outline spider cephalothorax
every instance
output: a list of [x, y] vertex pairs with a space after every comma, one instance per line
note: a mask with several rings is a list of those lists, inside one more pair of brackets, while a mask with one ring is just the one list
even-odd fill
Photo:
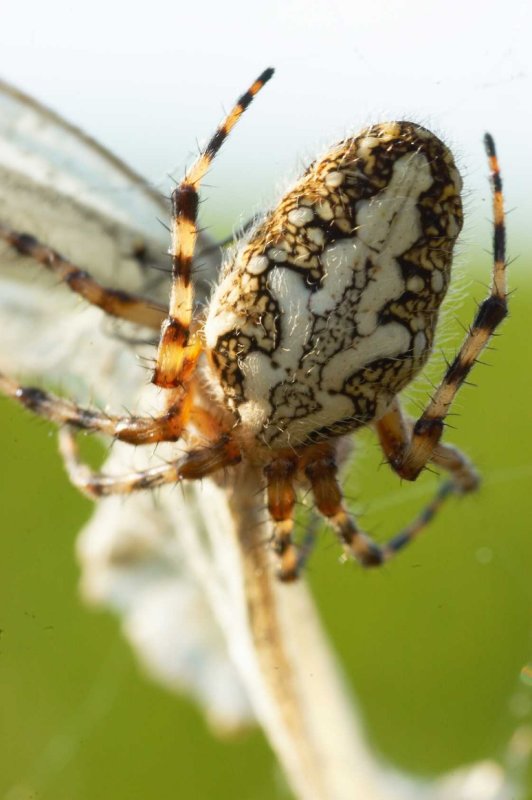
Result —
[[[99, 431], [135, 445], [186, 439], [190, 450], [177, 461], [119, 478], [90, 473], [80, 464], [69, 427], [62, 432], [62, 450], [73, 482], [92, 497], [136, 491], [175, 481], [201, 478], [242, 461], [263, 468], [281, 579], [295, 579], [302, 564], [292, 537], [296, 482], [310, 486], [317, 510], [333, 524], [347, 551], [368, 567], [387, 560], [418, 533], [450, 491], [467, 492], [478, 485], [475, 472], [460, 452], [440, 443], [445, 418], [453, 399], [487, 340], [506, 313], [504, 226], [501, 187], [493, 140], [486, 136], [494, 193], [494, 263], [492, 291], [480, 308], [461, 349], [416, 424], [402, 415], [397, 395], [415, 377], [430, 355], [440, 305], [448, 288], [454, 244], [462, 226], [461, 180], [449, 149], [431, 132], [408, 121], [377, 124], [336, 145], [310, 167], [284, 198], [231, 249], [206, 310], [195, 312], [192, 277], [199, 184], [226, 136], [273, 71], [267, 69], [243, 95], [172, 195], [172, 286], [168, 313], [163, 323], [153, 380], [166, 394], [166, 411], [158, 417], [108, 416], [0, 376], [0, 388], [36, 412], [68, 426]], [[430, 461], [451, 475], [416, 521], [381, 548], [361, 532], [345, 507], [337, 478], [337, 456], [340, 437], [368, 424], [374, 427], [388, 462], [399, 475], [413, 481]], [[1, 225], [0, 233], [12, 246], [56, 271], [73, 289], [109, 313], [153, 328], [160, 324], [162, 313], [142, 299], [104, 288], [38, 241]]]

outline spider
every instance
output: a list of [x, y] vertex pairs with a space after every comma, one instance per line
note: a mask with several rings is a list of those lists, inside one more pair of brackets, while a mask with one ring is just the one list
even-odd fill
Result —
[[[198, 234], [197, 219], [200, 183], [234, 125], [274, 72], [267, 68], [240, 98], [172, 194], [171, 246], [172, 282], [168, 308], [155, 307], [144, 298], [101, 286], [90, 275], [35, 238], [0, 224], [0, 236], [13, 248], [50, 269], [76, 293], [111, 316], [161, 331], [152, 381], [164, 392], [165, 412], [153, 417], [107, 414], [0, 375], [0, 389], [31, 411], [61, 425], [60, 448], [72, 483], [91, 498], [135, 492], [174, 482], [200, 480], [242, 462], [262, 468], [280, 580], [296, 580], [304, 559], [293, 539], [296, 486], [309, 487], [317, 510], [335, 529], [347, 554], [368, 568], [385, 563], [416, 537], [451, 493], [467, 493], [478, 487], [478, 475], [464, 455], [441, 440], [445, 418], [458, 391], [493, 332], [507, 314], [504, 213], [501, 181], [493, 138], [487, 133], [484, 140], [490, 167], [494, 210], [494, 257], [491, 293], [482, 303], [460, 349], [417, 422], [403, 414], [398, 396], [424, 366], [431, 352], [440, 306], [448, 288], [454, 246], [462, 226], [461, 179], [449, 150], [433, 133], [409, 121], [378, 123], [338, 143], [311, 166], [275, 208], [253, 223], [226, 253], [218, 281], [205, 308], [194, 309], [193, 261]], [[432, 500], [413, 522], [382, 546], [372, 541], [358, 526], [344, 501], [337, 474], [343, 438], [367, 425], [375, 431], [386, 459], [399, 477], [414, 481], [429, 463], [449, 473]], [[186, 441], [187, 453], [173, 461], [118, 477], [92, 472], [80, 459], [74, 432], [80, 428], [136, 445]]]

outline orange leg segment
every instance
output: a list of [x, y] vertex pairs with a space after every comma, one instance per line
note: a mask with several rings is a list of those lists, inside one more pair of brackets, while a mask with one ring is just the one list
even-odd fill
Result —
[[297, 469], [297, 458], [277, 458], [264, 468], [264, 472], [267, 482], [268, 510], [274, 523], [273, 548], [279, 559], [278, 577], [282, 580], [288, 582], [296, 579], [298, 575], [298, 554], [297, 549], [292, 540], [292, 535], [294, 527], [294, 508], [296, 500], [296, 493], [294, 487], [294, 481]]
[[353, 518], [345, 508], [343, 501], [343, 496], [337, 478], [338, 471], [334, 449], [329, 445], [320, 445], [309, 448], [302, 456], [302, 466], [311, 487], [318, 511], [328, 520], [337, 532], [345, 547], [347, 552], [364, 566], [372, 566], [379, 565], [384, 559], [383, 554], [380, 549], [368, 536], [358, 529]]
[[162, 327], [153, 382], [162, 388], [171, 388], [186, 384], [188, 373], [192, 372], [201, 350], [200, 344], [195, 335], [189, 335], [194, 301], [191, 277], [192, 262], [197, 238], [197, 216], [200, 184], [220, 148], [234, 126], [256, 95], [273, 74], [273, 69], [266, 69], [239, 100], [224, 120], [172, 195], [172, 239], [170, 251], [172, 258], [172, 284], [168, 316]]
[[[411, 479], [409, 456], [412, 448], [412, 432], [414, 428], [414, 422], [403, 415], [399, 402], [395, 400], [390, 407], [387, 413], [374, 425], [383, 451], [392, 469], [402, 478]], [[455, 448], [446, 444], [439, 443], [433, 446], [427, 456], [427, 461], [440, 467], [451, 475], [453, 492], [464, 493], [475, 490], [479, 484], [479, 478], [475, 470], [466, 457]]]
[[67, 424], [83, 430], [102, 433], [122, 441], [137, 445], [152, 444], [163, 441], [177, 441], [181, 436], [189, 415], [194, 396], [190, 388], [187, 395], [176, 391], [169, 398], [166, 412], [160, 416], [152, 417], [121, 416], [109, 414], [90, 408], [80, 406], [71, 401], [36, 387], [21, 385], [0, 373], [0, 391], [31, 411], [59, 425]]
[[120, 476], [112, 476], [94, 472], [80, 461], [78, 449], [74, 434], [70, 428], [63, 428], [59, 433], [60, 452], [62, 456], [71, 481], [82, 493], [93, 499], [116, 494], [126, 495], [131, 493], [185, 480], [197, 480], [212, 474], [226, 467], [237, 464], [241, 458], [238, 446], [228, 437], [224, 437], [210, 446], [191, 451], [178, 460], [138, 472], [134, 472]]

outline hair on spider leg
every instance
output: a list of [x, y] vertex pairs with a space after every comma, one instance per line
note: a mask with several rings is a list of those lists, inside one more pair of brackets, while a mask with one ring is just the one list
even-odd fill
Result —
[[342, 491], [342, 496], [347, 505], [351, 507], [357, 507], [357, 514], [360, 508], [365, 509], [364, 513], [367, 513], [369, 509], [370, 511], [371, 505], [369, 501], [365, 506], [362, 506], [360, 498], [352, 494], [348, 494]]
[[[203, 151], [203, 148], [197, 136], [195, 137], [196, 157], [196, 158], [202, 155]], [[222, 107], [222, 115], [224, 119], [227, 115], [227, 114], [226, 110]]]
[[471, 381], [464, 379], [461, 384], [461, 386], [465, 386], [473, 388], [479, 388], [479, 385], [476, 383], [474, 383]]
[[149, 491], [149, 495], [151, 504], [153, 510], [159, 510], [164, 507], [161, 501], [161, 493], [157, 492], [157, 488], [161, 487], [152, 487], [151, 491]]
[[194, 278], [200, 276], [200, 280], [204, 280], [201, 278], [201, 274], [207, 272], [211, 272], [211, 267], [205, 262], [199, 262], [195, 260], [191, 271]]
[[[251, 541], [246, 541], [241, 544], [243, 551], [247, 554], [259, 552], [270, 549], [272, 542], [272, 536], [268, 534], [261, 537], [250, 537]], [[248, 528], [250, 531], [254, 531], [259, 528], [263, 527], [266, 519], [262, 520], [259, 520], [253, 523], [249, 524]]]
[[[169, 484], [170, 488], [170, 491], [181, 491], [181, 497], [182, 501], [186, 501], [186, 497], [185, 488], [184, 482], [181, 480], [177, 480], [173, 483]], [[161, 487], [154, 487], [157, 488], [163, 488]], [[201, 481], [200, 484], [201, 486]]]
[[204, 225], [206, 226], [198, 227], [197, 230], [197, 235], [206, 234], [212, 229], [212, 225]]
[[438, 470], [428, 464], [427, 464], [421, 469], [421, 473], [422, 475], [425, 471], [437, 477], [441, 477], [441, 471]]
[[170, 266], [167, 267], [165, 266], [153, 263], [152, 263], [145, 265], [148, 269], [160, 272], [170, 276], [172, 274], [172, 270]]
[[[153, 338], [149, 339], [141, 337], [130, 336], [119, 331], [120, 323], [112, 318], [106, 316], [102, 319], [101, 326], [104, 334], [115, 340], [133, 347], [138, 346], [156, 346], [159, 339]], [[138, 357], [141, 358], [140, 354]]]
[[467, 325], [457, 316], [453, 316], [453, 323], [457, 325], [466, 335], [471, 335], [472, 329], [471, 324], [467, 324]]
[[[124, 413], [125, 411], [124, 415], [130, 417], [136, 416], [132, 414], [130, 409], [125, 404], [121, 404], [120, 408]], [[151, 417], [149, 418], [154, 419], [154, 415], [148, 413], [144, 416]]]
[[200, 251], [199, 255], [208, 254], [228, 246], [244, 236], [253, 226], [258, 218], [255, 215], [246, 220], [243, 224], [237, 227], [233, 233], [217, 241], [201, 250]]
[[[267, 489], [267, 484], [265, 483], [256, 488], [252, 495], [254, 497], [262, 496]], [[260, 510], [264, 510], [262, 506]]]
[[494, 365], [489, 362], [487, 362], [478, 358], [475, 358], [473, 363], [476, 364], [487, 367], [493, 367]]
[[[206, 183], [202, 180], [202, 188], [207, 188], [217, 190], [221, 189], [222, 187], [216, 184], [212, 184]], [[210, 200], [206, 197], [200, 197], [198, 201], [198, 205], [202, 205], [207, 203]]]
[[144, 355], [140, 353], [137, 353], [136, 356], [137, 361], [147, 362], [144, 364], [138, 364], [143, 368], [153, 367], [155, 363], [155, 358], [152, 356]]
[[[158, 217], [156, 217], [157, 222], [169, 233], [171, 233], [171, 229], [169, 225], [165, 221]], [[165, 199], [170, 200], [170, 197]]]
[[[437, 354], [441, 359], [444, 363], [447, 369], [449, 369], [451, 365], [451, 361], [443, 348], [438, 348]], [[427, 377], [426, 379], [434, 389], [434, 383]]]
[[[409, 393], [408, 396], [408, 404], [417, 409], [420, 414], [425, 410], [425, 404], [418, 397], [413, 395]], [[426, 379], [426, 375], [423, 373], [423, 381]], [[424, 388], [422, 390], [423, 394], [425, 394]], [[377, 445], [378, 447], [378, 442]]]
[[145, 381], [144, 385], [146, 386], [150, 385], [151, 381], [151, 376], [153, 372], [153, 367], [147, 365], [141, 364], [137, 364], [138, 368], [143, 372], [145, 376], [149, 376], [147, 380]]
[[[507, 268], [518, 261], [521, 257], [520, 255], [517, 255], [512, 257], [505, 260], [504, 263], [504, 267]], [[520, 287], [514, 287], [514, 289], [510, 290], [507, 291], [506, 295], [509, 296], [514, 292]]]
[[32, 418], [32, 424], [41, 427], [44, 431], [45, 427], [49, 429], [49, 435], [53, 435], [54, 431], [53, 427], [48, 428], [54, 424], [45, 418], [41, 416], [33, 415]]
[[[179, 187], [181, 181], [175, 178], [173, 172], [177, 172], [177, 168], [171, 172], [166, 172], [165, 174], [167, 179], [171, 181], [174, 185], [175, 188]], [[173, 196], [164, 194], [164, 201], [171, 202]], [[185, 177], [187, 170], [185, 170], [182, 177]]]
[[[382, 454], [382, 458], [377, 464], [377, 472], [380, 472], [383, 467], [391, 467], [391, 462]], [[382, 453], [382, 449], [381, 448], [378, 442], [375, 442], [374, 447], [377, 450]]]

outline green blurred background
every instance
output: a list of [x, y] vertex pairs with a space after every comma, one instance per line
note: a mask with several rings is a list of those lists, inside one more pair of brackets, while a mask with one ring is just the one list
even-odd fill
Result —
[[[425, 536], [385, 570], [369, 573], [338, 563], [338, 549], [330, 533], [324, 532], [307, 573], [326, 626], [363, 713], [374, 750], [401, 769], [429, 777], [475, 759], [502, 758], [513, 731], [528, 719], [532, 698], [521, 672], [530, 660], [532, 448], [530, 326], [532, 315], [532, 285], [525, 274], [529, 258], [524, 252], [513, 271], [511, 315], [486, 359], [493, 367], [478, 366], [472, 378], [479, 388], [466, 387], [460, 395], [452, 429], [445, 436], [475, 459], [485, 483], [477, 496], [450, 500]], [[57, 455], [54, 430], [4, 400], [0, 401], [1, 594], [0, 607], [0, 799], [5, 800], [143, 800], [147, 798], [287, 798], [289, 794], [263, 736], [255, 730], [229, 742], [214, 739], [200, 714], [187, 699], [169, 695], [142, 676], [112, 616], [83, 608], [77, 593], [78, 572], [72, 548], [76, 533], [91, 514], [91, 505], [69, 486]], [[402, 486], [385, 466], [371, 437], [358, 438], [360, 454], [347, 490], [364, 526], [381, 540], [411, 517], [430, 495], [435, 478], [425, 475], [419, 484]], [[484, 289], [474, 281], [458, 315], [468, 323]], [[479, 252], [471, 277], [486, 281], [491, 257]], [[444, 326], [460, 340], [460, 326], [451, 312]]]

